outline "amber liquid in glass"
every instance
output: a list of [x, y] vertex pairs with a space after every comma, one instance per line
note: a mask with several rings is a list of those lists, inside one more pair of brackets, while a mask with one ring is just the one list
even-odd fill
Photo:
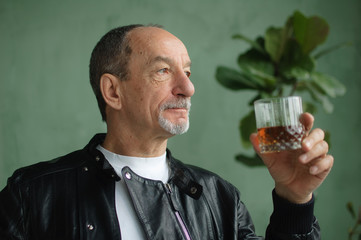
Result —
[[261, 153], [272, 152], [277, 152], [285, 150], [293, 150], [301, 148], [301, 144], [305, 133], [304, 126], [301, 124], [297, 125], [291, 126], [280, 126], [260, 128], [258, 130], [258, 138], [260, 143]]

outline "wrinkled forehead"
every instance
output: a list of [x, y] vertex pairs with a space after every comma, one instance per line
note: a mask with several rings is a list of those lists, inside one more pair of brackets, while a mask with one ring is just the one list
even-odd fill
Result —
[[174, 35], [163, 29], [155, 27], [141, 27], [131, 31], [128, 36], [129, 44], [132, 50], [132, 55], [140, 55], [145, 58], [149, 57], [165, 56], [170, 54], [174, 56], [181, 56], [184, 58], [189, 58], [187, 50], [183, 43], [176, 37]]

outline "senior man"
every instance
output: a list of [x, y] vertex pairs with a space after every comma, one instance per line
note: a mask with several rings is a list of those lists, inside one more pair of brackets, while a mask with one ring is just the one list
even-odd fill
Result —
[[[139, 239], [225, 239], [264, 239], [256, 236], [252, 220], [235, 187], [215, 174], [193, 166], [186, 165], [173, 157], [167, 147], [167, 140], [172, 136], [186, 132], [189, 126], [190, 99], [194, 93], [194, 87], [190, 79], [191, 71], [191, 62], [186, 48], [180, 40], [170, 33], [157, 26], [129, 25], [112, 30], [102, 37], [93, 50], [90, 63], [90, 81], [97, 99], [102, 118], [107, 123], [107, 134], [96, 134], [85, 148], [50, 161], [36, 164], [16, 171], [0, 194], [0, 235], [1, 239]], [[309, 114], [303, 114], [301, 120], [307, 131], [301, 150], [260, 155], [256, 134], [251, 134], [251, 140], [256, 151], [263, 160], [275, 182], [273, 193], [274, 208], [266, 234], [266, 239], [305, 239], [320, 239], [319, 225], [313, 213], [314, 199], [312, 193], [325, 179], [333, 164], [333, 156], [327, 155], [328, 149], [322, 129], [311, 130], [314, 118]]]

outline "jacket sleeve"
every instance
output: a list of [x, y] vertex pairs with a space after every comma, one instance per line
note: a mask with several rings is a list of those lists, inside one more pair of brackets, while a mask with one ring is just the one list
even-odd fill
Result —
[[[274, 209], [270, 219], [270, 222], [267, 228], [265, 240], [320, 240], [320, 229], [317, 221], [313, 214], [314, 202], [314, 198], [309, 202], [305, 204], [293, 204], [280, 197], [273, 190], [273, 201]], [[237, 239], [242, 240], [257, 240], [255, 239], [264, 240], [263, 237], [256, 236], [254, 226], [249, 213], [244, 204], [240, 201], [238, 205], [238, 213], [237, 217], [238, 219], [237, 226], [238, 230]]]
[[23, 233], [24, 226], [23, 215], [23, 207], [21, 203], [21, 196], [19, 188], [15, 187], [9, 183], [0, 193], [0, 239], [7, 239], [12, 240], [25, 239]]
[[316, 240], [320, 239], [320, 228], [316, 218], [315, 218], [313, 214], [314, 206], [314, 196], [308, 203], [302, 204], [293, 204], [282, 198], [277, 195], [273, 189], [272, 197], [273, 195], [273, 201], [274, 209], [270, 219], [270, 222], [266, 231], [266, 240]]

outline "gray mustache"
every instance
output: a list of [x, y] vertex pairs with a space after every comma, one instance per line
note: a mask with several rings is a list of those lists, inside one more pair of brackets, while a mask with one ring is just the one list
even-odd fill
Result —
[[183, 108], [188, 110], [189, 112], [191, 105], [191, 103], [190, 99], [184, 98], [180, 98], [175, 100], [174, 100], [164, 103], [160, 108], [161, 111], [163, 111], [167, 109], [176, 108]]

